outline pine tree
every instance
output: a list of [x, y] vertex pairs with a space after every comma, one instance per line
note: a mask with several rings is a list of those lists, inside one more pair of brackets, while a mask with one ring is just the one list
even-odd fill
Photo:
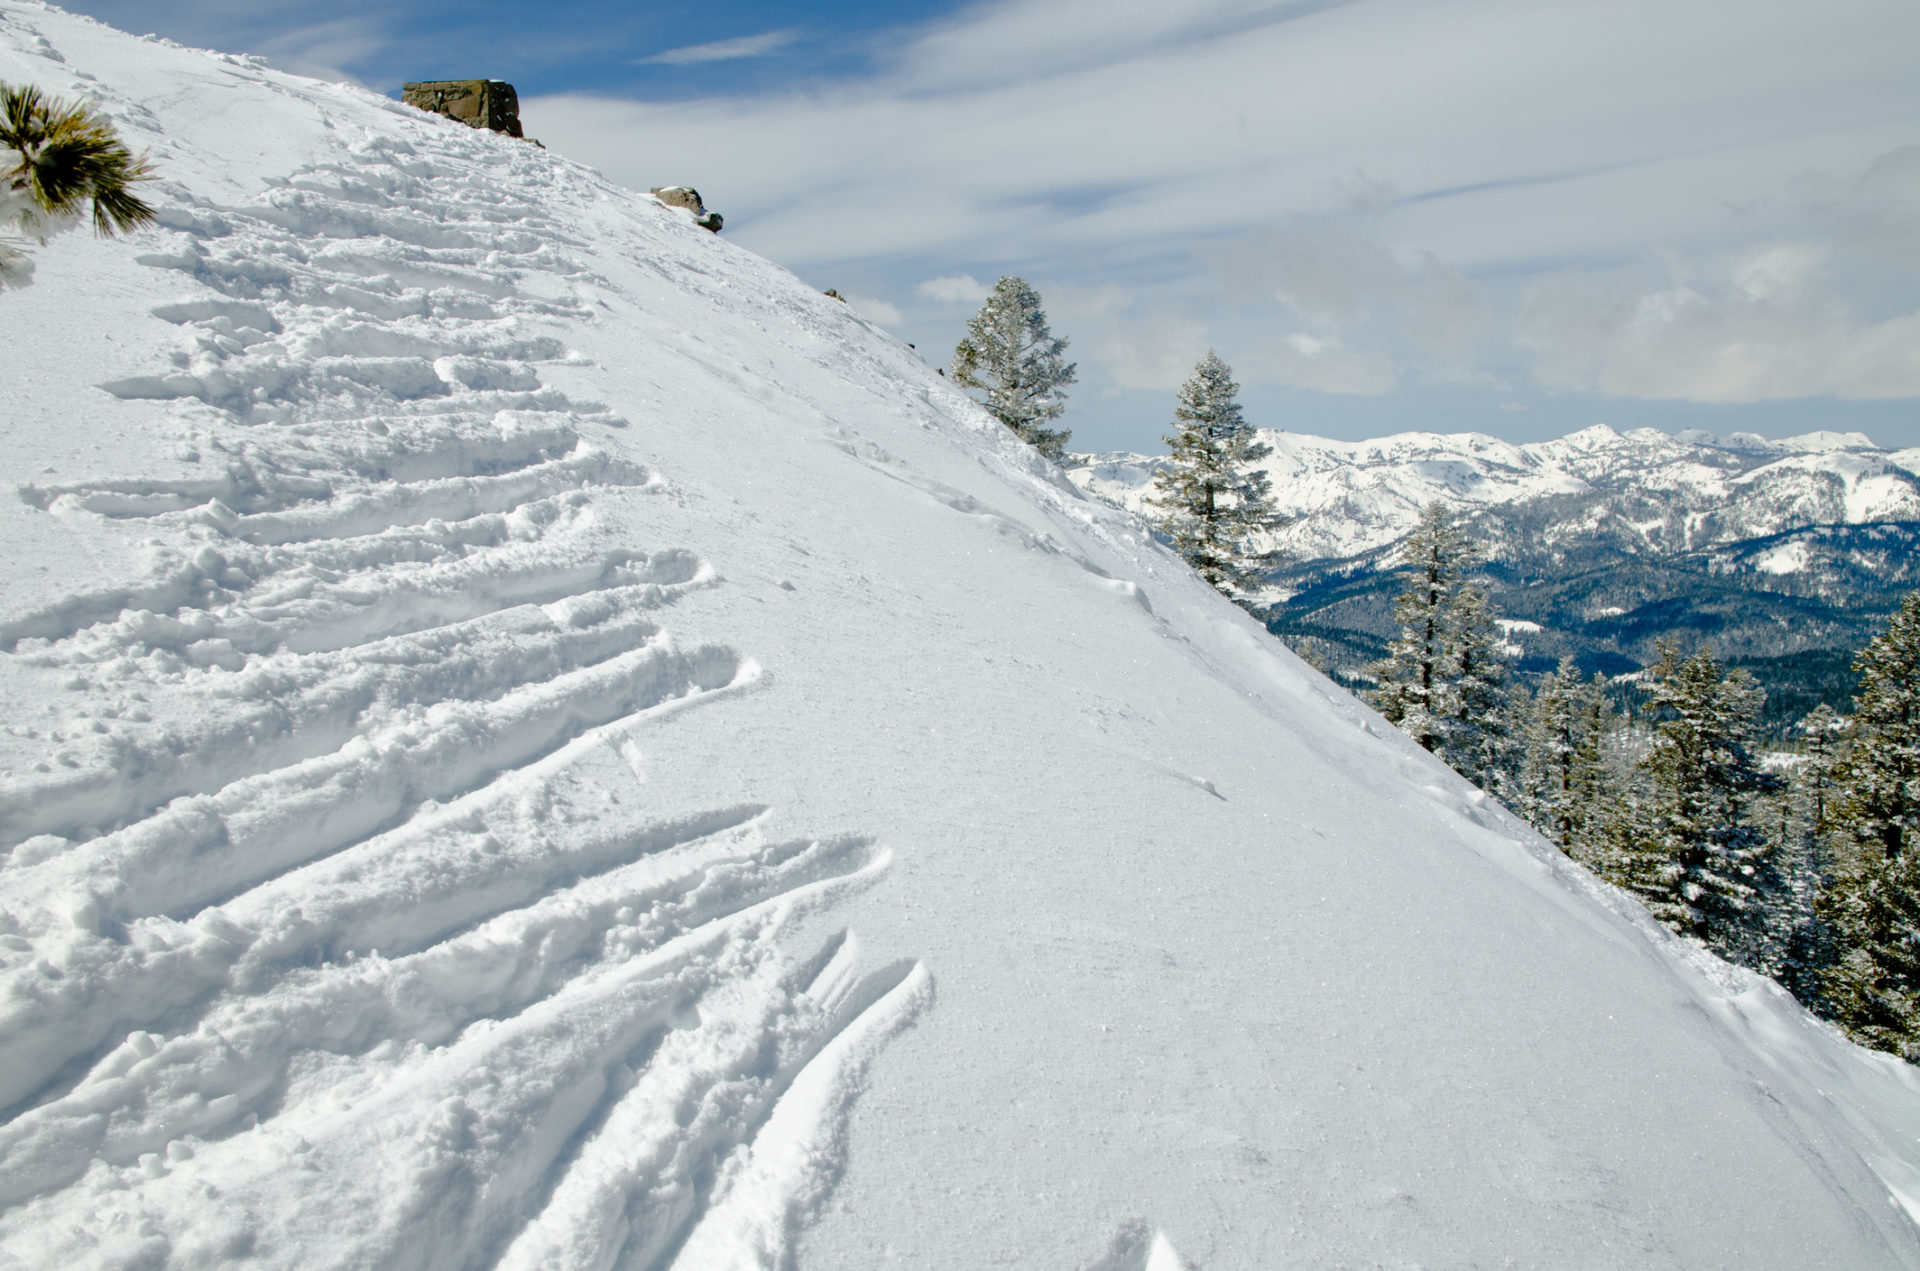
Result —
[[1861, 1042], [1920, 1062], [1920, 859], [1920, 743], [1920, 592], [1908, 596], [1884, 632], [1859, 653], [1853, 666], [1861, 681], [1845, 752], [1833, 767], [1834, 792], [1828, 821], [1836, 856], [1834, 885], [1823, 899], [1821, 913], [1835, 929], [1845, 953], [1823, 985], [1841, 1024]]
[[1920, 844], [1920, 591], [1909, 595], [1890, 621], [1887, 631], [1870, 642], [1855, 659], [1854, 669], [1860, 680], [1846, 755], [1835, 765], [1834, 780], [1840, 791], [1831, 815], [1836, 826], [1853, 844], [1876, 845], [1882, 858], [1893, 860]]
[[1850, 721], [1822, 702], [1794, 730], [1802, 739], [1802, 762], [1793, 770], [1788, 793], [1776, 803], [1779, 870], [1785, 882], [1786, 899], [1777, 923], [1782, 930], [1784, 951], [1776, 977], [1804, 1006], [1829, 1018], [1835, 1013], [1826, 990], [1842, 954], [1838, 934], [1822, 911], [1824, 894], [1833, 881], [1834, 870], [1829, 843], [1829, 808], [1834, 790], [1833, 773]]
[[154, 220], [154, 211], [131, 191], [134, 184], [152, 178], [146, 159], [133, 155], [110, 126], [84, 106], [47, 98], [35, 87], [16, 88], [0, 83], [0, 282], [25, 276], [24, 249], [78, 223], [90, 203], [94, 230], [102, 236], [131, 230]]
[[1410, 573], [1407, 587], [1396, 600], [1393, 615], [1402, 632], [1389, 646], [1388, 656], [1372, 668], [1378, 682], [1366, 698], [1385, 717], [1430, 752], [1440, 752], [1448, 742], [1455, 719], [1451, 690], [1455, 650], [1453, 607], [1465, 572], [1479, 561], [1479, 552], [1444, 504], [1437, 501], [1424, 508], [1418, 523], [1401, 548], [1400, 560]]
[[1045, 427], [1065, 411], [1064, 387], [1075, 381], [1076, 365], [1062, 360], [1068, 340], [1052, 336], [1038, 295], [1023, 278], [1002, 276], [979, 312], [968, 323], [968, 333], [956, 348], [952, 368], [952, 380], [964, 387], [984, 391], [986, 410], [1051, 460], [1061, 460], [1070, 432]]
[[1251, 466], [1271, 454], [1271, 447], [1259, 442], [1256, 431], [1244, 420], [1229, 366], [1210, 350], [1178, 392], [1174, 433], [1163, 438], [1171, 450], [1171, 462], [1154, 477], [1157, 494], [1147, 501], [1162, 511], [1157, 524], [1179, 554], [1213, 587], [1237, 601], [1258, 582], [1257, 566], [1268, 558], [1253, 548], [1254, 536], [1278, 529], [1285, 522], [1273, 507], [1269, 475]]
[[1451, 767], [1496, 796], [1509, 793], [1512, 742], [1506, 681], [1507, 660], [1503, 641], [1486, 591], [1464, 580], [1455, 591], [1447, 625], [1450, 635], [1448, 724], [1442, 756]]
[[1796, 730], [1803, 738], [1807, 761], [1802, 773], [1801, 788], [1805, 797], [1805, 817], [1809, 830], [1816, 835], [1826, 833], [1830, 825], [1830, 802], [1835, 791], [1834, 770], [1841, 756], [1845, 740], [1852, 726], [1851, 720], [1835, 711], [1825, 703], [1821, 703], [1801, 721]]
[[1584, 793], [1583, 817], [1575, 824], [1567, 845], [1569, 853], [1583, 862], [1601, 856], [1615, 840], [1616, 806], [1626, 804], [1623, 812], [1631, 810], [1632, 782], [1620, 770], [1626, 765], [1613, 744], [1621, 731], [1621, 718], [1615, 713], [1606, 677], [1596, 672], [1590, 680], [1580, 708], [1582, 745], [1574, 760], [1579, 781], [1575, 788]]
[[1516, 802], [1535, 828], [1568, 853], [1583, 859], [1599, 839], [1598, 832], [1609, 785], [1604, 749], [1614, 719], [1603, 676], [1584, 683], [1571, 658], [1565, 658], [1539, 687], [1524, 715], [1524, 752]]
[[1653, 785], [1645, 838], [1631, 850], [1623, 881], [1640, 894], [1652, 912], [1676, 932], [1692, 936], [1732, 960], [1767, 971], [1776, 953], [1770, 919], [1781, 890], [1765, 835], [1751, 817], [1755, 798], [1779, 788], [1778, 779], [1760, 770], [1751, 748], [1764, 693], [1743, 669], [1727, 673], [1708, 650], [1682, 661], [1677, 646], [1666, 642], [1654, 672], [1650, 706], [1662, 716], [1654, 726], [1651, 749], [1641, 764]]

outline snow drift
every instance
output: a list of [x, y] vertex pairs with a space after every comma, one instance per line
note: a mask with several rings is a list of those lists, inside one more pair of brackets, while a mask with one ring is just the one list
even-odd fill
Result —
[[0, 0], [0, 78], [91, 96], [159, 166], [163, 229], [108, 244], [68, 236], [39, 253], [35, 285], [2, 295], [8, 392], [0, 636], [0, 1264], [29, 1266], [576, 1267], [1903, 1266], [1920, 1265], [1920, 1092], [1903, 1064], [1850, 1047], [1775, 989], [1676, 942], [1301, 664], [1155, 545], [1130, 515], [1086, 498], [889, 337], [772, 265], [556, 155], [239, 59], [138, 40], [27, 0]]

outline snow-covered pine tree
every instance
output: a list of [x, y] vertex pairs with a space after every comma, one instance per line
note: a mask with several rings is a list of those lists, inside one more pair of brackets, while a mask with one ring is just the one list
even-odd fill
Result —
[[1480, 560], [1479, 552], [1443, 502], [1429, 503], [1400, 551], [1400, 564], [1409, 571], [1408, 585], [1395, 601], [1393, 616], [1402, 631], [1389, 645], [1387, 657], [1371, 668], [1378, 683], [1365, 697], [1384, 717], [1431, 752], [1440, 752], [1448, 741], [1454, 718], [1451, 677], [1454, 663], [1453, 603], [1466, 571]]
[[1524, 716], [1524, 748], [1517, 802], [1534, 827], [1564, 850], [1578, 857], [1594, 840], [1607, 794], [1608, 776], [1603, 749], [1614, 718], [1602, 676], [1584, 682], [1571, 658], [1563, 658], [1556, 670], [1539, 685]]
[[1061, 460], [1070, 432], [1045, 426], [1065, 411], [1064, 387], [1076, 381], [1076, 365], [1062, 360], [1068, 340], [1052, 336], [1039, 296], [1026, 280], [1015, 276], [1001, 277], [979, 312], [969, 321], [968, 332], [956, 348], [950, 375], [957, 384], [984, 392], [984, 408], [1049, 459]]
[[1485, 590], [1464, 579], [1455, 591], [1448, 623], [1451, 637], [1449, 723], [1441, 756], [1457, 771], [1490, 793], [1503, 796], [1512, 793], [1513, 741], [1506, 680], [1507, 658], [1503, 639]]
[[1652, 794], [1646, 837], [1633, 850], [1625, 881], [1672, 930], [1698, 939], [1731, 960], [1769, 972], [1778, 953], [1771, 911], [1781, 892], [1766, 835], [1751, 817], [1754, 799], [1779, 788], [1779, 780], [1759, 768], [1752, 749], [1756, 723], [1765, 695], [1744, 670], [1725, 671], [1709, 650], [1683, 660], [1676, 644], [1662, 643], [1649, 704], [1660, 717], [1653, 727], [1652, 747], [1640, 764], [1651, 780]]
[[1797, 784], [1805, 800], [1804, 818], [1813, 834], [1824, 834], [1829, 827], [1830, 812], [1829, 805], [1835, 791], [1834, 770], [1842, 755], [1853, 721], [1822, 702], [1801, 721], [1795, 730], [1801, 737], [1806, 761]]
[[1616, 744], [1625, 730], [1625, 720], [1615, 711], [1606, 676], [1597, 673], [1589, 680], [1582, 708], [1582, 748], [1577, 761], [1585, 782], [1587, 796], [1581, 822], [1576, 826], [1567, 846], [1571, 856], [1594, 868], [1620, 846], [1638, 822], [1638, 799], [1633, 761]]
[[1920, 846], [1920, 591], [1907, 596], [1884, 633], [1874, 638], [1853, 662], [1859, 680], [1846, 753], [1834, 767], [1834, 781], [1839, 790], [1832, 813], [1833, 825], [1856, 845], [1876, 844], [1882, 857], [1892, 860]]
[[1846, 750], [1833, 767], [1834, 790], [1828, 824], [1836, 859], [1834, 885], [1823, 899], [1822, 914], [1835, 929], [1844, 954], [1823, 986], [1839, 1021], [1858, 1041], [1920, 1062], [1920, 782], [1920, 593], [1909, 594], [1883, 634], [1861, 651], [1853, 666], [1860, 679]]
[[133, 155], [109, 125], [84, 107], [44, 96], [38, 88], [0, 85], [0, 286], [26, 278], [25, 249], [79, 223], [90, 203], [95, 232], [104, 235], [131, 230], [154, 220], [154, 211], [132, 191], [134, 184], [152, 178], [147, 160]]
[[1822, 897], [1833, 875], [1828, 829], [1828, 807], [1834, 792], [1832, 771], [1839, 758], [1849, 720], [1822, 702], [1793, 729], [1801, 740], [1801, 760], [1791, 771], [1788, 792], [1775, 801], [1778, 870], [1784, 880], [1785, 902], [1776, 922], [1783, 932], [1783, 955], [1775, 978], [1809, 1009], [1829, 1018], [1834, 1013], [1825, 988], [1841, 954], [1837, 933], [1821, 912]]
[[1257, 566], [1267, 558], [1253, 548], [1254, 536], [1277, 529], [1285, 522], [1273, 506], [1269, 475], [1252, 466], [1272, 452], [1243, 417], [1230, 367], [1210, 350], [1179, 390], [1173, 433], [1162, 438], [1171, 448], [1171, 462], [1154, 477], [1156, 494], [1147, 501], [1159, 509], [1158, 526], [1181, 556], [1215, 589], [1244, 605], [1246, 592], [1257, 583]]

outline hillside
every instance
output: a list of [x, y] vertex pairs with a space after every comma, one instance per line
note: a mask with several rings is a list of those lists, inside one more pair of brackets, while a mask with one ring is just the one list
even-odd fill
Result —
[[[1271, 626], [1288, 639], [1315, 638], [1343, 675], [1358, 675], [1391, 638], [1395, 551], [1422, 505], [1440, 499], [1456, 509], [1487, 553], [1486, 584], [1496, 607], [1515, 627], [1511, 640], [1523, 669], [1540, 673], [1570, 655], [1587, 670], [1619, 675], [1656, 661], [1659, 640], [1710, 646], [1752, 668], [1772, 697], [1772, 724], [1785, 728], [1820, 699], [1846, 710], [1852, 681], [1827, 671], [1878, 632], [1904, 593], [1920, 586], [1920, 451], [1885, 452], [1859, 434], [1813, 433], [1783, 440], [1593, 427], [1550, 442], [1515, 445], [1482, 435], [1409, 433], [1358, 443], [1266, 431], [1275, 453], [1266, 463], [1280, 507], [1294, 519], [1276, 538], [1282, 562], [1270, 577], [1278, 599]], [[1148, 455], [1091, 455], [1069, 474], [1079, 487], [1118, 505], [1139, 511], [1161, 460]]]
[[1850, 1046], [1773, 987], [1676, 941], [1302, 664], [1155, 544], [1131, 514], [1087, 498], [890, 337], [775, 266], [557, 155], [235, 58], [130, 37], [30, 0], [0, 0], [0, 79], [91, 96], [157, 164], [162, 228], [107, 243], [69, 234], [36, 253], [33, 285], [5, 292], [8, 444], [0, 459], [0, 837], [0, 1267], [773, 1268], [1536, 1266], [1920, 1267], [1920, 1083], [1903, 1063]]

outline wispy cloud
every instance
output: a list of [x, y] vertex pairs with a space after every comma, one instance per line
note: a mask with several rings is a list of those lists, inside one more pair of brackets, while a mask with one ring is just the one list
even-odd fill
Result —
[[666, 50], [638, 60], [638, 64], [683, 65], [711, 63], [765, 57], [779, 52], [794, 43], [800, 33], [794, 27], [747, 36]]
[[1112, 327], [1106, 336], [1091, 347], [1094, 355], [1109, 368], [1113, 384], [1123, 389], [1173, 390], [1192, 374], [1195, 363], [1204, 356], [1209, 346], [1207, 329], [1203, 321], [1176, 300], [1155, 305], [1143, 313], [1131, 314]]
[[1322, 338], [1295, 332], [1281, 339], [1263, 343], [1244, 364], [1246, 374], [1269, 378], [1289, 386], [1340, 395], [1377, 396], [1392, 392], [1400, 384], [1400, 374], [1390, 359], [1381, 354], [1349, 350], [1336, 338]]
[[1547, 387], [1637, 397], [1728, 403], [1825, 396], [1851, 400], [1920, 397], [1920, 311], [1897, 314], [1877, 321], [1863, 318], [1837, 295], [1830, 267], [1831, 250], [1823, 245], [1786, 242], [1758, 246], [1708, 268], [1679, 268], [1662, 286], [1577, 276], [1549, 279], [1533, 293], [1521, 323], [1520, 340], [1537, 355], [1536, 376]]
[[937, 277], [923, 281], [916, 286], [916, 294], [940, 304], [982, 303], [987, 297], [991, 288], [970, 275], [962, 273]]
[[898, 307], [888, 301], [856, 292], [847, 294], [845, 300], [853, 310], [880, 326], [891, 329], [901, 327], [906, 320]]
[[291, 72], [328, 80], [367, 86], [344, 68], [387, 46], [392, 37], [383, 18], [342, 17], [301, 27], [273, 37], [260, 46], [258, 50], [274, 64]]
[[[997, 0], [907, 33], [864, 75], [773, 92], [660, 103], [560, 96], [537, 103], [545, 139], [638, 185], [659, 169], [694, 173], [727, 212], [733, 238], [794, 268], [849, 280], [900, 307], [907, 335], [930, 348], [951, 340], [986, 279], [1016, 272], [1060, 293], [1122, 297], [1055, 326], [1074, 338], [1087, 402], [1109, 387], [1155, 393], [1211, 341], [1249, 382], [1375, 395], [1427, 384], [1489, 394], [1528, 375], [1558, 391], [1742, 401], [1800, 393], [1905, 393], [1897, 323], [1920, 307], [1914, 142], [1920, 95], [1908, 52], [1920, 39], [1920, 7], [1870, 0], [1750, 0], [1732, 21], [1720, 0], [1345, 0]], [[1787, 310], [1851, 371], [1847, 379], [1755, 370], [1743, 388], [1727, 353]], [[1797, 292], [1762, 303], [1735, 300], [1725, 261], [1787, 242], [1833, 249]], [[1634, 343], [1641, 307], [1674, 306], [1667, 333], [1723, 369], [1712, 383], [1694, 382]], [[1836, 187], [1869, 172], [1870, 201], [1810, 212], [1810, 174]], [[1868, 244], [1890, 265], [1860, 268]]]

